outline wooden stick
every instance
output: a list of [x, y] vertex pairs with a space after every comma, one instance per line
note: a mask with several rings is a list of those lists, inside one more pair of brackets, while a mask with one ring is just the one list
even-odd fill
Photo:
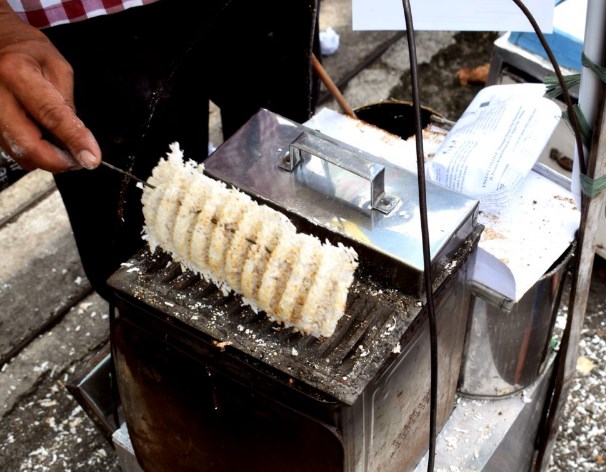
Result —
[[356, 117], [355, 113], [345, 99], [315, 55], [316, 54], [311, 53], [311, 59], [312, 67], [314, 71], [319, 77], [332, 95], [337, 101], [341, 107], [344, 113], [352, 117]]

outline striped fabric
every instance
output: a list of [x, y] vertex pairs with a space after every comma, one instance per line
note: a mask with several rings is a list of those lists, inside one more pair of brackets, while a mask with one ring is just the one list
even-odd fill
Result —
[[109, 14], [122, 11], [130, 8], [152, 3], [159, 0], [44, 0], [8, 0], [9, 5], [24, 21], [36, 27], [41, 28], [67, 23], [79, 21], [97, 16]]

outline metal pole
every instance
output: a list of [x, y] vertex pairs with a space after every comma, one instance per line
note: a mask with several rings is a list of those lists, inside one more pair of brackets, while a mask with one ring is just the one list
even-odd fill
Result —
[[[581, 219], [578, 237], [578, 251], [573, 272], [567, 326], [562, 340], [556, 374], [557, 378], [545, 427], [542, 436], [543, 440], [537, 455], [536, 470], [547, 471], [558, 429], [570, 387], [576, 373], [576, 364], [591, 280], [599, 223], [603, 210], [606, 194], [601, 194], [592, 198], [581, 196]], [[587, 175], [593, 179], [606, 174], [606, 110], [605, 106], [606, 94], [606, 87], [589, 69], [583, 69], [582, 74], [581, 87], [579, 95], [579, 106], [593, 130], [591, 146], [588, 153]], [[588, 6], [585, 33], [584, 52], [591, 61], [599, 65], [604, 65], [604, 48], [606, 20], [606, 2], [588, 0]], [[573, 175], [573, 189], [578, 188], [578, 175]]]
[[[584, 45], [583, 43], [584, 52], [588, 59], [596, 64], [604, 66], [601, 62], [604, 56], [604, 47], [606, 19], [606, 3], [602, 1], [588, 0], [585, 26]], [[587, 68], [583, 68], [581, 77], [578, 104], [591, 127], [595, 124], [598, 106], [598, 94], [600, 79]], [[572, 182], [572, 190], [580, 204], [580, 188], [578, 175], [579, 169], [578, 157], [576, 154]], [[586, 149], [585, 156], [589, 155]]]

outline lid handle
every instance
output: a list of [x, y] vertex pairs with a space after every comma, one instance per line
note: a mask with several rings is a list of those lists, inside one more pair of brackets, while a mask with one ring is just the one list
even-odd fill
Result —
[[384, 187], [385, 183], [385, 166], [372, 162], [353, 152], [329, 140], [325, 137], [304, 131], [289, 145], [289, 152], [278, 165], [281, 168], [292, 172], [300, 162], [313, 156], [323, 160], [368, 181], [370, 188], [371, 208], [388, 215], [397, 205], [400, 200], [397, 196], [385, 193]]

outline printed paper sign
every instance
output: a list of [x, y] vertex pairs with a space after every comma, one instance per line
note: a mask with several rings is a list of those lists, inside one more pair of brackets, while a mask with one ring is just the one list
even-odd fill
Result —
[[[525, 15], [512, 0], [410, 0], [414, 30], [455, 31], [534, 31]], [[354, 30], [406, 30], [402, 0], [352, 0], [352, 22]], [[553, 19], [555, 4], [554, 0], [525, 0], [524, 3], [539, 25], [543, 33], [551, 33], [553, 29]]]

